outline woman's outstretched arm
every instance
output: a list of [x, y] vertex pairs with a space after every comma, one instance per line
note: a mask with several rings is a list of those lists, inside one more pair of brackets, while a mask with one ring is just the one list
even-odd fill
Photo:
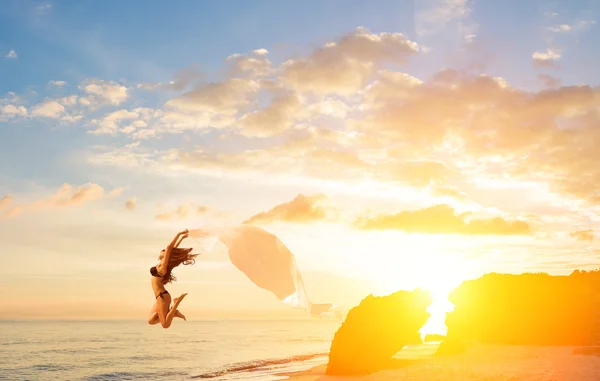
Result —
[[171, 253], [172, 248], [174, 248], [180, 236], [181, 236], [188, 233], [187, 229], [177, 234], [166, 248], [165, 250], [165, 254], [162, 261], [162, 267], [166, 268], [169, 262], [169, 258]]
[[178, 248], [181, 243], [184, 239], [188, 237], [188, 233], [183, 233], [185, 234], [181, 235], [177, 242], [174, 246], [176, 248]]

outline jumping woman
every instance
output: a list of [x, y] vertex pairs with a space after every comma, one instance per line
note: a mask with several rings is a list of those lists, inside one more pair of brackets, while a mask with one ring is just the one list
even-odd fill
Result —
[[169, 292], [165, 289], [165, 285], [177, 279], [172, 274], [173, 269], [183, 263], [185, 265], [194, 264], [197, 254], [190, 254], [193, 248], [178, 248], [183, 239], [188, 237], [187, 229], [176, 235], [172, 241], [166, 248], [162, 250], [159, 256], [159, 264], [150, 269], [152, 287], [156, 301], [150, 313], [148, 323], [152, 325], [160, 323], [163, 328], [169, 328], [174, 318], [178, 317], [186, 320], [184, 315], [176, 309], [187, 294], [185, 293], [173, 300], [173, 304], [169, 310], [171, 299]]

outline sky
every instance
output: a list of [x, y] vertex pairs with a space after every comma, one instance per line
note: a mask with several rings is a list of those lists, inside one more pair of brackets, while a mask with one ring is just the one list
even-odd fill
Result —
[[[595, 48], [600, 34], [600, 4], [596, 1], [495, 1], [443, 0], [256, 2], [98, 2], [7, 0], [0, 7], [0, 263], [4, 270], [0, 283], [4, 302], [0, 317], [83, 318], [146, 318], [154, 300], [148, 272], [161, 249], [182, 229], [253, 223], [277, 235], [295, 255], [311, 300], [353, 306], [370, 293], [381, 294], [418, 287], [430, 288], [440, 302], [452, 287], [488, 272], [569, 274], [574, 269], [596, 269], [600, 252], [595, 235], [600, 223], [600, 150], [600, 51]], [[174, 273], [179, 280], [168, 288], [171, 293], [188, 292], [183, 309], [191, 320], [209, 316], [286, 315], [289, 311], [268, 292], [257, 288], [227, 262], [223, 247]]]

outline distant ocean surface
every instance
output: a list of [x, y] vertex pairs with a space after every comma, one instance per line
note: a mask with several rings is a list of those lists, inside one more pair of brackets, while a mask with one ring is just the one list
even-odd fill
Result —
[[76, 380], [97, 381], [120, 380], [276, 380], [282, 378], [273, 376], [278, 373], [301, 370], [325, 363], [332, 338], [341, 322], [332, 320], [267, 320], [177, 321], [168, 329], [162, 329], [159, 325], [150, 326], [144, 321], [111, 321], [0, 320], [0, 380], [20, 381], [25, 380]]

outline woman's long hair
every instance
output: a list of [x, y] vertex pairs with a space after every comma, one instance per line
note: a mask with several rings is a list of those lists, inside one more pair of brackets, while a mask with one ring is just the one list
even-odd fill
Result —
[[168, 266], [167, 267], [167, 271], [163, 277], [163, 284], [170, 283], [177, 280], [175, 276], [171, 273], [173, 269], [181, 264], [186, 265], [190, 265], [195, 263], [195, 258], [199, 254], [190, 254], [193, 248], [172, 248], [170, 253]]

